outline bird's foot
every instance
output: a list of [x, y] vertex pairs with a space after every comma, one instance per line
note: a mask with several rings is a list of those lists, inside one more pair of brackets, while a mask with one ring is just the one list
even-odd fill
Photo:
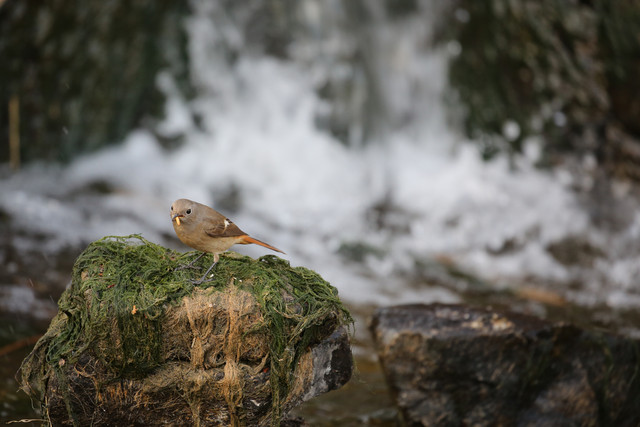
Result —
[[202, 277], [201, 279], [197, 280], [192, 280], [191, 283], [197, 285], [207, 282], [212, 281], [214, 278], [214, 274], [209, 275], [209, 274], [215, 266], [217, 263], [217, 259], [208, 269]]
[[213, 274], [211, 274], [207, 279], [206, 275], [199, 279], [194, 279], [190, 281], [191, 284], [196, 285], [200, 285], [200, 284], [212, 281], [215, 278]]

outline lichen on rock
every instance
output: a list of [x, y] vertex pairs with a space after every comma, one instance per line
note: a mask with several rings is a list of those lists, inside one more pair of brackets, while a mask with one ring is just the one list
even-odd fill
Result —
[[59, 300], [59, 312], [21, 368], [23, 390], [42, 403], [43, 417], [67, 424], [82, 425], [88, 420], [95, 425], [119, 422], [142, 425], [160, 417], [200, 425], [257, 425], [278, 424], [282, 415], [306, 398], [300, 384], [308, 384], [313, 375], [310, 348], [331, 336], [333, 332], [352, 321], [349, 313], [339, 300], [336, 289], [314, 272], [302, 267], [291, 267], [288, 262], [271, 255], [257, 260], [231, 253], [222, 256], [211, 281], [196, 286], [190, 281], [212, 262], [208, 255], [194, 265], [200, 269], [177, 269], [199, 255], [193, 252], [178, 253], [134, 235], [123, 237], [110, 236], [90, 244], [75, 262], [71, 286]]

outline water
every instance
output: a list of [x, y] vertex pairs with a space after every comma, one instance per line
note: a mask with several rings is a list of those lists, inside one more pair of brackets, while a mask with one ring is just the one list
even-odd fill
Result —
[[[636, 288], [640, 213], [632, 213], [625, 228], [617, 231], [593, 227], [584, 201], [573, 191], [575, 177], [566, 170], [541, 171], [534, 166], [539, 156], [539, 141], [530, 139], [523, 155], [482, 162], [475, 145], [448, 124], [443, 104], [448, 56], [457, 50], [428, 48], [429, 23], [438, 10], [434, 3], [423, 2], [418, 15], [403, 21], [389, 20], [372, 1], [366, 26], [351, 29], [345, 23], [352, 11], [344, 11], [338, 2], [307, 2], [301, 6], [303, 33], [293, 44], [286, 59], [264, 54], [245, 37], [241, 17], [223, 17], [216, 2], [194, 2], [195, 15], [188, 21], [192, 80], [197, 90], [193, 100], [181, 96], [168, 73], [158, 77], [158, 85], [168, 94], [167, 117], [153, 132], [136, 129], [119, 145], [77, 159], [67, 166], [32, 164], [15, 174], [4, 170], [0, 182], [0, 208], [9, 217], [2, 262], [5, 267], [2, 286], [20, 288], [21, 302], [0, 306], [6, 312], [22, 305], [22, 311], [51, 314], [49, 294], [55, 299], [67, 283], [73, 258], [89, 242], [104, 236], [137, 233], [154, 242], [187, 250], [174, 237], [168, 213], [172, 200], [186, 197], [215, 207], [227, 214], [245, 231], [284, 250], [292, 264], [313, 268], [338, 288], [342, 298], [357, 313], [356, 340], [366, 341], [365, 319], [374, 307], [407, 302], [492, 302], [553, 318], [555, 307], [517, 294], [523, 285], [551, 292], [584, 312], [579, 318], [637, 335], [638, 319], [631, 315], [640, 305], [640, 294]], [[585, 263], [563, 263], [548, 247], [575, 236], [604, 253]], [[320, 96], [318, 87], [330, 83], [334, 88], [347, 83], [348, 98]], [[379, 390], [383, 385], [379, 371], [363, 369], [366, 387]], [[376, 405], [389, 397], [384, 397], [353, 422], [367, 423], [366, 418], [388, 420], [389, 413], [374, 414]], [[346, 60], [360, 42], [367, 56], [366, 66]], [[374, 69], [375, 97], [361, 79], [368, 66]], [[178, 137], [183, 143], [167, 151], [157, 137]], [[371, 366], [372, 348], [365, 344], [359, 348], [362, 363]], [[236, 250], [254, 257], [265, 253], [263, 247], [241, 247]], [[336, 131], [342, 123], [334, 113], [337, 108], [350, 121], [342, 134]], [[307, 407], [307, 413], [323, 414], [322, 405]], [[232, 62], [227, 59], [230, 50], [236, 53]]]

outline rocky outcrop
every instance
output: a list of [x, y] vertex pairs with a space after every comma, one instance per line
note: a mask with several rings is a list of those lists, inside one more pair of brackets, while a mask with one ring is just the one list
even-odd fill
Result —
[[598, 426], [640, 426], [640, 412], [637, 405], [640, 400], [640, 342], [606, 333], [586, 331], [571, 325], [550, 323], [536, 318], [510, 313], [502, 313], [459, 305], [437, 305], [412, 305], [383, 308], [376, 312], [371, 323], [371, 329], [384, 372], [405, 424], [434, 426], [483, 425], [557, 426], [563, 425]]

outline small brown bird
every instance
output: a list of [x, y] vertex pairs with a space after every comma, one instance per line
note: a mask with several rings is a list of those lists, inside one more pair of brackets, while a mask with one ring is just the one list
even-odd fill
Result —
[[177, 199], [171, 206], [170, 214], [175, 232], [180, 240], [186, 245], [203, 252], [191, 265], [206, 253], [214, 253], [214, 262], [201, 279], [196, 283], [202, 283], [219, 260], [219, 254], [226, 251], [235, 244], [257, 244], [277, 252], [284, 253], [284, 252], [266, 243], [251, 237], [223, 215], [208, 206], [186, 199]]

